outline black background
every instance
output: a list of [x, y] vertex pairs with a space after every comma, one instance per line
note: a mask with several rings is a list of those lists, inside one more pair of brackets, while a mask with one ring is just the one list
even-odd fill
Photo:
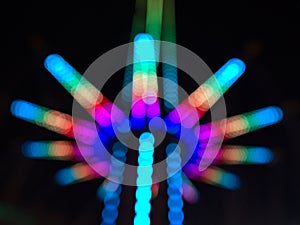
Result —
[[[231, 191], [193, 181], [200, 192], [200, 201], [194, 205], [185, 204], [185, 224], [222, 225], [250, 225], [254, 224], [291, 225], [300, 224], [299, 165], [300, 152], [298, 143], [300, 122], [298, 85], [299, 77], [299, 45], [300, 35], [298, 17], [300, 4], [274, 3], [265, 6], [245, 3], [220, 5], [216, 2], [206, 4], [195, 1], [176, 1], [177, 43], [193, 51], [205, 61], [214, 72], [231, 57], [238, 57], [245, 61], [247, 68], [245, 73], [225, 95], [225, 99], [229, 116], [271, 105], [280, 106], [284, 112], [284, 119], [280, 123], [235, 139], [233, 143], [247, 145], [260, 145], [272, 148], [275, 154], [275, 162], [269, 165], [248, 165], [224, 167], [239, 175], [242, 181], [241, 190]], [[60, 187], [54, 181], [53, 177], [56, 171], [74, 163], [26, 159], [21, 153], [21, 144], [28, 140], [56, 140], [65, 138], [52, 132], [12, 117], [9, 108], [12, 101], [19, 98], [62, 111], [71, 114], [72, 98], [43, 67], [43, 60], [49, 53], [57, 53], [61, 55], [81, 73], [100, 55], [118, 45], [128, 43], [134, 9], [134, 1], [113, 1], [96, 5], [79, 5], [63, 9], [58, 5], [52, 8], [47, 7], [15, 9], [2, 9], [1, 18], [1, 58], [0, 121], [1, 127], [0, 162], [0, 224], [17, 224], [9, 221], [22, 221], [18, 224], [43, 224], [69, 225], [100, 224], [102, 204], [96, 197], [95, 193], [102, 179], [95, 180], [66, 187]], [[119, 224], [130, 224], [134, 215], [133, 207], [134, 189], [125, 186], [122, 199]], [[164, 197], [160, 197], [154, 201], [152, 216], [153, 224], [166, 224], [166, 203]], [[182, 86], [188, 85], [182, 81]]]

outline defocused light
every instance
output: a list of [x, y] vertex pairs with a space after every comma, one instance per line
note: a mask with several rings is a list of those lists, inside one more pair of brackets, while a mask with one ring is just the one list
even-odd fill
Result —
[[167, 190], [168, 196], [168, 209], [169, 207], [168, 216], [170, 224], [183, 224], [183, 218], [184, 220], [183, 212], [182, 185], [181, 162], [181, 157], [180, 155], [181, 151], [180, 146], [174, 143], [171, 143], [167, 145], [166, 149], [167, 157], [166, 162], [167, 160], [167, 173], [168, 177], [167, 182], [168, 186]]
[[240, 181], [238, 177], [238, 176], [235, 175], [229, 172], [228, 172], [216, 167], [209, 167], [201, 174], [202, 180], [212, 184], [234, 190], [234, 189], [238, 189], [240, 186]]
[[44, 63], [45, 67], [62, 85], [84, 108], [88, 109], [92, 108], [97, 104], [101, 104], [103, 96], [93, 85], [82, 76], [69, 64], [60, 56], [56, 54], [52, 54], [47, 56]]
[[55, 177], [56, 181], [59, 185], [68, 185], [74, 182], [75, 180], [75, 178], [73, 172], [70, 168], [64, 168], [66, 169], [61, 169], [56, 175]]
[[274, 156], [271, 150], [267, 148], [263, 147], [241, 146], [240, 146], [224, 145], [221, 150], [220, 157], [221, 163], [232, 164], [262, 164], [269, 163], [273, 160]]
[[151, 206], [150, 202], [152, 194], [151, 188], [152, 182], [152, 176], [153, 170], [152, 166], [153, 162], [154, 147], [153, 146], [155, 139], [152, 134], [148, 132], [144, 132], [139, 139], [140, 144], [139, 149], [138, 163], [137, 176], [137, 181], [136, 197], [135, 210], [134, 225], [139, 225], [150, 224], [150, 217], [149, 215], [151, 210]]
[[[240, 59], [234, 58], [225, 63], [221, 68], [194, 91], [188, 98], [178, 105], [178, 81], [176, 63], [177, 54], [175, 45], [162, 50], [162, 61], [171, 63], [162, 65], [162, 71], [164, 79], [164, 104], [166, 112], [172, 110], [163, 121], [154, 119], [160, 117], [160, 104], [158, 96], [157, 68], [160, 57], [160, 43], [153, 40], [160, 40], [163, 25], [163, 40], [175, 43], [176, 39], [175, 24], [175, 9], [174, 0], [167, 1], [163, 8], [163, 0], [136, 1], [137, 8], [142, 5], [146, 11], [146, 15], [139, 15], [142, 21], [146, 18], [146, 27], [143, 21], [138, 28], [133, 27], [132, 37], [136, 34], [133, 48], [129, 49], [127, 63], [132, 61], [133, 55], [133, 64], [126, 67], [124, 84], [129, 84], [132, 79], [132, 85], [124, 86], [123, 100], [130, 102], [129, 95], [131, 95], [131, 113], [129, 118], [94, 86], [60, 56], [56, 54], [49, 55], [45, 60], [44, 64], [46, 68], [54, 77], [93, 118], [97, 124], [75, 118], [69, 115], [21, 100], [14, 101], [11, 106], [12, 115], [77, 140], [86, 144], [81, 146], [79, 142], [57, 141], [48, 142], [36, 141], [26, 142], [22, 149], [24, 156], [31, 158], [40, 158], [62, 160], [76, 160], [80, 162], [68, 168], [59, 170], [55, 177], [57, 182], [61, 185], [67, 185], [83, 181], [100, 178], [100, 174], [107, 177], [98, 190], [98, 196], [103, 199], [104, 205], [102, 212], [102, 225], [115, 224], [118, 216], [118, 210], [126, 159], [128, 148], [119, 142], [115, 143], [116, 131], [129, 136], [130, 129], [141, 132], [148, 128], [154, 131], [166, 131], [181, 142], [184, 153], [194, 151], [194, 147], [191, 143], [197, 143], [197, 150], [191, 159], [182, 167], [181, 148], [176, 142], [168, 143], [166, 150], [166, 162], [168, 206], [168, 217], [170, 225], [182, 225], [184, 220], [183, 207], [183, 199], [189, 202], [195, 202], [199, 197], [198, 191], [182, 172], [183, 171], [188, 177], [214, 185], [234, 190], [240, 187], [240, 181], [237, 176], [220, 168], [212, 166], [200, 171], [200, 160], [212, 159], [214, 164], [263, 164], [271, 162], [274, 156], [270, 149], [262, 147], [223, 145], [218, 153], [214, 155], [211, 150], [219, 150], [213, 144], [208, 146], [207, 140], [221, 136], [225, 139], [233, 138], [266, 126], [279, 122], [283, 116], [282, 109], [273, 106], [195, 127], [196, 122], [211, 108], [245, 71], [245, 64]], [[135, 194], [136, 199], [134, 225], [150, 225], [151, 197], [157, 196], [159, 187], [153, 175], [155, 133], [143, 132], [139, 139], [137, 175], [136, 182], [137, 188]], [[112, 156], [110, 161], [98, 161], [103, 150], [95, 147], [99, 137], [104, 146], [111, 150]], [[93, 162], [85, 163], [86, 158], [90, 156]], [[164, 23], [161, 22], [164, 9]], [[147, 32], [138, 34], [137, 30]], [[115, 131], [112, 125], [117, 126]]]
[[134, 40], [134, 54], [133, 75], [132, 98], [132, 112], [131, 114], [133, 118], [138, 118], [142, 119], [146, 116], [150, 119], [160, 115], [160, 110], [159, 103], [157, 100], [158, 86], [157, 82], [155, 54], [154, 46], [154, 42], [152, 36], [148, 34], [137, 34]]
[[[61, 185], [68, 185], [79, 182], [91, 180], [100, 177], [100, 175], [93, 170], [90, 165], [89, 165], [85, 163], [78, 163], [68, 168], [62, 169], [57, 172], [55, 176], [56, 182]], [[98, 162], [94, 165], [91, 166], [96, 167], [97, 167], [97, 171], [101, 170], [101, 174], [108, 174], [109, 169], [109, 163], [107, 162]]]
[[[240, 60], [235, 58], [230, 60], [222, 67], [212, 76], [195, 90], [188, 98], [177, 106], [168, 116], [173, 123], [179, 123], [186, 124], [185, 127], [191, 127], [197, 123], [197, 122], [217, 101], [228, 89], [237, 79], [241, 76], [245, 69], [244, 63]], [[198, 113], [194, 115], [193, 109], [197, 109]], [[177, 114], [180, 117], [173, 117]], [[174, 113], [175, 110], [178, 113]]]
[[21, 100], [14, 100], [11, 106], [11, 111], [13, 115], [19, 118], [46, 128], [55, 132], [71, 137], [73, 136], [72, 127], [73, 127], [72, 122], [72, 117], [69, 115], [53, 110], [48, 109], [44, 107], [40, 106]]
[[156, 198], [158, 196], [159, 190], [159, 182], [157, 182], [155, 178], [153, 178], [151, 190], [152, 192], [152, 199]]
[[183, 176], [182, 191], [182, 196], [185, 201], [191, 204], [196, 203], [199, 199], [199, 191], [197, 189], [189, 179], [183, 173], [182, 178]]
[[152, 118], [159, 117], [160, 115], [160, 104], [158, 100], [156, 99], [154, 103], [152, 104], [148, 104], [147, 107], [147, 112], [146, 114], [148, 119], [151, 120]]
[[[145, 26], [146, 33], [148, 33], [152, 36], [154, 40], [160, 40], [161, 38], [162, 21], [163, 5], [163, 0], [148, 0], [147, 2], [146, 21], [146, 28]], [[155, 43], [155, 55], [156, 59], [159, 59], [160, 53], [160, 45], [157, 41], [157, 43]]]
[[251, 149], [248, 153], [247, 158], [247, 162], [262, 163], [268, 163], [272, 161], [274, 157], [273, 153], [270, 149], [262, 147], [258, 147]]
[[245, 70], [245, 66], [244, 62], [239, 59], [235, 58], [231, 59], [220, 69], [214, 75], [222, 91], [222, 94], [243, 74]]
[[49, 109], [23, 100], [14, 100], [11, 105], [11, 111], [13, 115], [24, 120], [38, 125], [47, 129], [66, 136], [69, 137], [74, 137], [74, 132], [76, 132], [76, 138], [84, 143], [89, 144], [93, 144], [98, 135], [93, 128], [94, 125], [90, 122], [71, 117], [70, 115], [54, 110]]
[[[200, 128], [200, 134], [198, 125], [195, 129], [195, 133], [197, 137], [198, 136], [200, 141], [204, 141], [210, 138], [218, 137], [220, 135], [224, 135], [224, 140], [232, 138], [237, 137], [246, 133], [257, 130], [276, 123], [282, 120], [283, 114], [282, 110], [278, 107], [274, 106], [264, 108], [260, 109], [246, 113], [234, 116], [224, 119], [210, 123], [201, 125]], [[225, 126], [227, 128], [224, 130], [220, 129]], [[226, 121], [226, 126], [222, 125]]]
[[238, 189], [240, 186], [240, 181], [239, 177], [235, 175], [220, 168], [215, 167], [211, 166], [200, 172], [197, 165], [189, 164], [184, 168], [185, 173], [191, 178], [202, 181], [209, 184], [214, 185], [233, 190]]
[[76, 100], [79, 104], [89, 112], [94, 119], [98, 122], [100, 126], [107, 126], [112, 123], [111, 118], [115, 119], [119, 122], [124, 118], [124, 114], [115, 106], [114, 112], [118, 112], [118, 115], [111, 115], [111, 111], [108, 111], [106, 107], [100, 104], [106, 103], [110, 103], [112, 105], [102, 94], [99, 90], [86, 79], [82, 76], [69, 64], [60, 56], [56, 54], [50, 54], [45, 60], [44, 64], [46, 68]]
[[118, 209], [120, 202], [120, 196], [122, 188], [120, 184], [122, 182], [123, 178], [124, 164], [126, 160], [127, 147], [120, 142], [116, 142], [112, 148], [112, 155], [113, 157], [111, 163], [111, 167], [109, 177], [114, 179], [119, 183], [113, 182], [115, 181], [108, 180], [100, 186], [97, 193], [99, 198], [103, 198], [104, 203], [104, 207], [102, 213], [102, 220], [101, 224], [104, 225], [110, 224], [112, 225], [116, 224], [116, 220], [118, 216]]
[[[163, 62], [170, 62], [170, 64], [164, 63], [162, 65], [162, 74], [164, 79], [163, 82], [163, 88], [164, 108], [166, 112], [168, 112], [178, 105], [178, 83], [177, 66], [176, 68], [177, 62], [177, 49], [176, 45], [171, 45], [167, 46], [163, 45], [161, 47], [161, 57]], [[163, 12], [162, 35], [162, 40], [167, 42], [176, 43], [176, 39], [175, 8], [175, 0], [171, 0], [163, 5]]]
[[81, 160], [83, 159], [80, 154], [79, 150], [76, 148], [72, 142], [64, 141], [47, 142], [37, 141], [32, 141], [28, 142], [25, 142], [22, 147], [22, 151], [24, 155], [25, 156], [31, 158], [38, 158], [66, 160]]

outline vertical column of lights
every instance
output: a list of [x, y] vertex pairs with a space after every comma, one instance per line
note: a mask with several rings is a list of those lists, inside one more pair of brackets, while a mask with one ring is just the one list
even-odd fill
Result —
[[150, 225], [150, 217], [151, 205], [150, 201], [152, 194], [151, 188], [152, 182], [153, 166], [154, 142], [155, 140], [153, 135], [148, 132], [143, 132], [139, 139], [140, 144], [139, 147], [138, 165], [136, 186], [137, 185], [136, 193], [135, 214], [134, 221], [134, 225]]
[[143, 48], [146, 40], [149, 40], [150, 36], [142, 34], [137, 34], [134, 40], [133, 69], [132, 97], [131, 118], [131, 125], [132, 129], [143, 129], [145, 125], [146, 106], [145, 105], [144, 101], [142, 101], [142, 96], [144, 92], [144, 88], [146, 85], [146, 74], [145, 63], [141, 61], [143, 58]]
[[[160, 40], [161, 38], [162, 17], [163, 9], [163, 0], [147, 0], [147, 6], [146, 25], [146, 33], [150, 34], [153, 38], [155, 40]], [[159, 59], [160, 51], [160, 46], [159, 42], [155, 42], [155, 55], [156, 59]]]
[[[146, 115], [148, 119], [148, 123], [152, 118], [156, 117], [160, 117], [160, 107], [158, 97], [158, 87], [157, 78], [156, 65], [155, 61], [151, 61], [148, 63], [147, 74], [147, 86], [145, 91], [144, 92], [143, 96], [143, 100], [146, 104]], [[153, 57], [154, 55], [154, 46], [152, 46], [153, 52]]]
[[103, 198], [104, 206], [102, 213], [102, 220], [101, 225], [115, 225], [118, 215], [118, 208], [120, 201], [120, 196], [122, 188], [121, 183], [123, 179], [124, 166], [125, 160], [126, 162], [127, 147], [120, 142], [116, 142], [112, 148], [112, 158], [110, 171], [109, 178], [106, 183], [103, 183], [98, 190], [98, 197]]
[[[138, 129], [140, 130], [144, 128], [145, 124], [146, 113], [147, 108], [157, 102], [157, 84], [155, 63], [154, 48], [153, 38], [148, 34], [139, 34], [135, 37], [134, 46], [134, 62], [133, 69], [134, 67], [133, 77], [132, 100], [131, 123], [133, 129]], [[151, 113], [147, 113], [150, 118], [159, 115], [159, 106], [158, 104], [156, 110], [150, 110]]]
[[[183, 182], [181, 171], [181, 162], [180, 147], [174, 143], [169, 143], [166, 149], [167, 161], [167, 171], [168, 177], [167, 181], [168, 187], [167, 186], [168, 202], [168, 219], [170, 225], [178, 225], [183, 224], [184, 217], [183, 208], [182, 190]], [[178, 105], [178, 87], [177, 85], [178, 81], [176, 63], [177, 65], [177, 58], [176, 47], [172, 46], [167, 48], [163, 46], [162, 49], [162, 59], [168, 58], [168, 60], [172, 60], [173, 65], [165, 64], [162, 65], [163, 79], [164, 108], [167, 113], [176, 106]], [[162, 40], [174, 43], [176, 42], [175, 12], [175, 5], [174, 0], [166, 0], [164, 5], [163, 12], [163, 19]]]
[[[174, 45], [166, 47], [163, 45], [161, 50], [162, 56], [163, 61], [167, 61], [164, 59], [168, 58], [168, 61], [171, 61], [173, 65], [166, 64], [162, 64], [162, 73], [164, 78], [163, 83], [164, 104], [164, 108], [167, 113], [176, 106], [178, 105], [178, 80], [176, 64], [177, 64], [177, 54], [176, 47]], [[176, 36], [175, 13], [175, 4], [174, 0], [165, 0], [163, 11], [162, 35], [162, 40], [169, 42], [176, 43]]]
[[[135, 37], [138, 33], [141, 33], [145, 32], [145, 17], [147, 4], [147, 0], [136, 0], [135, 5], [135, 10], [132, 22], [132, 25], [130, 38], [130, 42], [133, 42]], [[133, 69], [133, 65], [127, 65], [125, 69], [123, 84], [122, 94], [122, 98], [125, 102], [129, 102], [131, 101], [132, 91], [132, 83], [131, 85], [132, 79]], [[131, 62], [130, 58], [134, 57], [133, 56], [133, 50], [130, 45], [128, 51], [127, 62]]]
[[[181, 169], [181, 161], [180, 148], [176, 143], [171, 143], [166, 147], [167, 163], [167, 171], [168, 177], [167, 181], [168, 187], [167, 186], [168, 202], [168, 219], [170, 225], [178, 225], [183, 224], [184, 217], [183, 208], [182, 190], [183, 182], [182, 174]], [[172, 109], [178, 105], [178, 85], [177, 87], [178, 80], [176, 64], [177, 64], [177, 58], [176, 47], [172, 46], [167, 48], [162, 46], [162, 58], [168, 58], [168, 60], [172, 60], [173, 65], [165, 64], [165, 62], [162, 66], [162, 70], [164, 79], [163, 82], [164, 106], [165, 111], [168, 112]], [[176, 42], [175, 12], [175, 5], [174, 0], [166, 0], [164, 5], [163, 14], [163, 19], [162, 40], [174, 43]]]
[[170, 143], [166, 148], [167, 158], [167, 173], [168, 177], [167, 182], [168, 186], [167, 190], [168, 198], [168, 206], [169, 210], [168, 213], [169, 225], [182, 225], [184, 218], [183, 208], [182, 189], [183, 181], [181, 169], [181, 150], [178, 145], [174, 143]]
[[[153, 46], [152, 53], [155, 60], [158, 60], [160, 55], [160, 43], [157, 41], [161, 39], [162, 22], [163, 4], [163, 0], [147, 0], [146, 28], [146, 32], [152, 36], [152, 40], [156, 40], [156, 42], [153, 42]], [[146, 95], [147, 95], [147, 117], [149, 121], [155, 117], [160, 116], [160, 105], [157, 97], [158, 93], [157, 75], [156, 71], [156, 67], [158, 64], [158, 62], [154, 61], [149, 64], [148, 75], [148, 87]]]

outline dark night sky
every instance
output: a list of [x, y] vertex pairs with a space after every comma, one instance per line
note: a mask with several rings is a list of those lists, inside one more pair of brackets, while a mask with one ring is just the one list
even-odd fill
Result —
[[[281, 225], [295, 225], [300, 224], [299, 162], [300, 154], [298, 140], [299, 136], [300, 114], [298, 87], [298, 70], [300, 46], [300, 35], [298, 17], [300, 4], [278, 3], [263, 7], [257, 4], [219, 5], [214, 2], [206, 5], [193, 1], [177, 1], [176, 9], [177, 31], [177, 43], [193, 51], [204, 60], [214, 72], [231, 57], [238, 57], [245, 61], [247, 68], [245, 73], [225, 95], [227, 110], [229, 116], [271, 105], [279, 105], [286, 115], [281, 123], [237, 138], [232, 143], [247, 145], [260, 145], [272, 148], [275, 154], [276, 161], [270, 165], [260, 166], [251, 165], [223, 167], [240, 176], [242, 183], [241, 189], [236, 191], [225, 190], [195, 181], [192, 182], [200, 189], [200, 202], [193, 205], [185, 204], [185, 224], [220, 225], [260, 225], [264, 224]], [[95, 192], [102, 179], [60, 188], [54, 181], [53, 177], [56, 171], [74, 163], [42, 160], [33, 160], [24, 158], [21, 153], [21, 144], [27, 140], [56, 140], [64, 137], [12, 117], [9, 111], [10, 104], [15, 99], [20, 98], [71, 114], [72, 98], [43, 67], [43, 60], [49, 53], [58, 53], [82, 73], [97, 57], [109, 50], [129, 41], [131, 22], [135, 5], [130, 1], [114, 1], [100, 6], [92, 5], [61, 9], [29, 8], [15, 10], [7, 9], [8, 15], [1, 14], [2, 63], [0, 99], [1, 106], [0, 119], [2, 139], [0, 146], [0, 225], [16, 224], [8, 221], [12, 218], [29, 218], [20, 220], [33, 220], [38, 224], [74, 225], [99, 224], [103, 205], [96, 197]], [[125, 224], [134, 215], [128, 206], [132, 207], [130, 195], [134, 196], [133, 189], [125, 186], [122, 198], [129, 202], [121, 204], [121, 212], [119, 224]], [[154, 208], [152, 216], [154, 221], [158, 221], [160, 210]], [[161, 206], [160, 202], [156, 199], [153, 206]], [[182, 81], [182, 87], [190, 88]], [[164, 205], [161, 211], [166, 210]]]

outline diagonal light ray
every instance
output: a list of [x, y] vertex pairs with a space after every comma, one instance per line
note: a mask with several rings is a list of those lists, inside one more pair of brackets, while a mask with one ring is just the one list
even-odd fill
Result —
[[103, 96], [101, 92], [87, 80], [58, 54], [52, 54], [47, 56], [44, 62], [45, 67], [53, 76], [78, 102], [84, 108], [88, 110], [93, 109], [94, 103], [101, 104], [103, 99]]
[[240, 186], [240, 180], [238, 176], [234, 174], [217, 167], [213, 166], [206, 168], [206, 170], [200, 172], [198, 169], [198, 165], [194, 164], [189, 164], [184, 167], [184, 169], [185, 173], [192, 179], [204, 182], [205, 183], [221, 187], [232, 190], [238, 189]]
[[200, 195], [198, 190], [194, 185], [184, 173], [182, 173], [182, 196], [185, 201], [191, 204], [194, 203], [196, 203], [199, 199], [199, 197]]
[[[245, 69], [245, 65], [240, 59], [232, 58], [223, 66], [212, 76], [201, 85], [185, 100], [181, 103], [173, 110], [169, 114], [166, 118], [167, 124], [171, 124], [170, 125], [182, 123], [183, 126], [187, 127], [191, 127], [195, 125], [198, 120], [202, 117], [233, 84], [243, 73]], [[196, 108], [198, 114], [197, 116], [193, 115]]]
[[84, 143], [93, 144], [98, 134], [91, 129], [92, 125], [90, 122], [72, 117], [70, 115], [54, 110], [28, 102], [23, 100], [15, 100], [11, 105], [11, 111], [13, 115], [28, 122], [33, 123], [39, 125], [39, 126], [63, 135], [67, 137], [74, 138], [74, 134], [73, 130], [75, 129], [78, 134], [78, 140]]
[[51, 54], [46, 58], [44, 63], [46, 68], [54, 77], [74, 98], [78, 102], [98, 123], [101, 126], [107, 127], [113, 122], [118, 122], [125, 118], [124, 114], [118, 107], [114, 107], [114, 113], [117, 115], [111, 115], [112, 111], [112, 103], [95, 87], [60, 56], [56, 54]]
[[[271, 106], [263, 108], [256, 110], [224, 119], [206, 124], [201, 125], [199, 130], [199, 126], [195, 127], [195, 133], [199, 140], [201, 142], [205, 144], [209, 138], [216, 138], [223, 135], [225, 140], [237, 137], [250, 132], [263, 128], [271, 125], [277, 123], [282, 120], [283, 116], [283, 112], [279, 107], [275, 106]], [[225, 123], [225, 130], [222, 128], [224, 127], [223, 123]]]
[[[88, 164], [84, 162], [79, 162], [70, 167], [65, 168], [58, 171], [55, 176], [55, 179], [57, 183], [63, 186], [65, 185], [69, 185], [81, 182], [83, 182], [96, 179], [101, 178], [101, 177], [98, 172], [92, 169], [92, 167]], [[104, 161], [102, 162], [96, 162], [93, 166], [97, 166], [97, 171], [101, 171], [101, 174], [108, 175], [110, 169], [110, 165], [109, 162]]]

